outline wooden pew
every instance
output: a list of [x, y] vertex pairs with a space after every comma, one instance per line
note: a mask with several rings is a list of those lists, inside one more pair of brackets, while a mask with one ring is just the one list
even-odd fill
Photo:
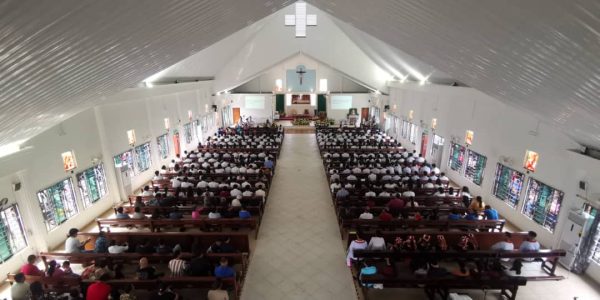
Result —
[[[171, 286], [176, 289], [192, 288], [207, 289], [211, 288], [217, 278], [212, 276], [199, 277], [185, 276], [179, 277], [162, 277], [156, 280], [140, 280], [131, 278], [125, 279], [115, 279], [106, 281], [111, 287], [119, 289], [125, 288], [133, 285], [137, 290], [152, 290], [157, 288], [159, 281]], [[83, 280], [79, 277], [68, 277], [66, 276], [61, 278], [33, 276], [26, 276], [26, 282], [30, 283], [37, 282], [41, 282], [43, 287], [46, 292], [50, 291], [60, 294], [67, 293], [74, 289], [85, 291], [90, 284], [95, 282], [91, 280]], [[234, 295], [234, 299], [239, 299], [239, 281], [235, 278], [226, 278], [222, 280], [225, 289], [232, 290]], [[13, 285], [15, 274], [9, 273], [6, 281]]]
[[[174, 212], [173, 211], [184, 213], [184, 217], [191, 216], [192, 211], [197, 207], [194, 205], [189, 205], [187, 206], [163, 207], [152, 206], [148, 206], [140, 207], [141, 212], [147, 215], [151, 215], [156, 208], [162, 211]], [[258, 227], [262, 219], [263, 211], [263, 206], [262, 204], [259, 206], [245, 206], [244, 208], [253, 216], [258, 217]], [[131, 214], [135, 213], [135, 207], [130, 205], [125, 205], [127, 206], [122, 206], [124, 213]], [[200, 215], [204, 216], [208, 215], [209, 211], [205, 208]], [[227, 207], [221, 206], [222, 207], [217, 206], [216, 209], [227, 209]], [[114, 207], [115, 215], [117, 207]], [[199, 208], [202, 205], [198, 205]]]
[[[173, 197], [175, 203], [179, 205], [199, 205], [203, 204], [203, 197]], [[266, 201], [267, 197], [257, 196], [250, 197], [242, 197], [241, 201], [242, 205], [249, 206], [261, 206], [264, 201]], [[151, 200], [157, 198], [153, 196], [141, 196], [129, 195], [128, 200], [130, 205], [134, 205], [137, 197], [142, 197], [142, 201], [145, 203]], [[151, 206], [149, 207], [166, 208], [170, 207]], [[213, 197], [213, 199], [219, 199], [219, 197]], [[228, 199], [232, 199], [234, 197], [229, 197]]]
[[[106, 232], [105, 235], [108, 240], [114, 240], [120, 243], [127, 243], [132, 246], [142, 243], [147, 240], [152, 241], [157, 241], [161, 239], [168, 244], [180, 244], [183, 250], [190, 249], [194, 241], [197, 241], [202, 249], [206, 249], [218, 240], [225, 238], [230, 238], [232, 246], [238, 251], [244, 253], [249, 253], [250, 249], [248, 235], [243, 233], [230, 233], [198, 232]], [[99, 233], [83, 232], [79, 232], [78, 237], [80, 240], [91, 239], [90, 245], [94, 245], [97, 237]]]
[[[111, 260], [114, 263], [133, 264], [137, 264], [142, 257], [146, 257], [150, 263], [165, 263], [173, 258], [173, 253], [167, 253], [162, 254], [156, 253], [147, 254], [133, 253], [128, 253], [130, 252], [115, 254], [105, 253], [75, 253], [53, 252], [41, 252], [39, 255], [47, 270], [49, 260], [63, 261], [67, 260], [73, 263], [78, 264], [89, 265], [99, 258]], [[214, 265], [218, 265], [221, 257], [226, 257], [231, 265], [241, 265], [242, 273], [242, 277], [245, 273], [248, 265], [248, 253], [205, 253], [205, 257]], [[181, 256], [185, 259], [190, 259], [194, 258], [193, 254], [188, 252], [183, 252]]]
[[483, 231], [492, 231], [501, 232], [505, 224], [505, 220], [420, 220], [420, 221], [405, 219], [397, 219], [389, 221], [383, 221], [376, 219], [369, 220], [359, 219], [341, 220], [341, 227], [344, 229], [349, 230], [361, 228], [372, 228], [394, 230], [402, 230], [433, 229], [437, 229], [441, 231], [447, 231], [450, 229], [456, 229], [472, 231], [480, 230]]
[[[503, 258], [545, 258], [541, 266], [542, 270], [550, 276], [534, 277], [530, 277], [530, 279], [539, 280], [559, 280], [564, 278], [555, 274], [558, 262], [558, 258], [567, 254], [563, 249], [541, 251], [534, 252], [525, 252], [515, 251], [511, 253], [507, 252], [502, 252]], [[466, 234], [465, 232], [440, 232], [430, 231], [426, 232], [394, 231], [383, 231], [382, 236], [387, 243], [393, 243], [396, 237], [400, 237], [404, 240], [407, 236], [412, 235], [417, 239], [424, 234], [429, 234], [434, 242], [437, 235], [443, 235], [449, 247], [453, 247], [454, 245], [458, 244], [460, 237]], [[492, 245], [500, 241], [504, 240], [505, 236], [503, 232], [469, 232], [474, 235], [479, 246], [479, 250], [483, 250], [482, 255], [497, 256], [498, 252], [493, 251], [483, 252], [490, 249]], [[511, 234], [515, 249], [519, 249], [520, 244], [528, 237], [528, 232], [516, 232]], [[348, 246], [356, 237], [356, 233], [350, 233], [348, 239]], [[369, 240], [372, 235], [364, 233], [360, 236], [364, 239]], [[471, 257], [471, 251], [461, 253], [464, 257]], [[450, 253], [448, 251], [443, 253]]]
[[[56, 292], [60, 294], [64, 293], [68, 293], [74, 289], [80, 290], [81, 278], [72, 276], [55, 277], [51, 277], [33, 276], [25, 275], [25, 282], [29, 283], [38, 282], [42, 283], [42, 286], [45, 291], [52, 291]], [[6, 281], [11, 285], [15, 282], [15, 273], [8, 273]]]
[[188, 228], [199, 228], [206, 231], [209, 228], [218, 228], [222, 230], [223, 227], [230, 228], [237, 228], [244, 227], [255, 230], [255, 240], [258, 234], [258, 217], [252, 217], [247, 219], [236, 218], [226, 219], [228, 218], [214, 219], [203, 218], [199, 219], [170, 219], [166, 218], [156, 219], [128, 219], [100, 218], [96, 219], [99, 230], [106, 228], [110, 231], [110, 226], [118, 226], [125, 227], [129, 226], [138, 227], [145, 227], [150, 228], [151, 231], [156, 232], [160, 231], [161, 228], [167, 227]]
[[[483, 279], [447, 277], [441, 278], [434, 278], [407, 276], [403, 277], [388, 278], [380, 275], [373, 275], [371, 276], [363, 276], [361, 282], [368, 284], [383, 284], [383, 288], [423, 288], [428, 298], [432, 300], [436, 298], [436, 294], [443, 299], [448, 299], [450, 290], [455, 289], [491, 290], [500, 290], [502, 296], [506, 297], [506, 299], [515, 300], [519, 286], [526, 286], [527, 279], [523, 277], [504, 276], [500, 277]], [[368, 300], [368, 289], [362, 286], [363, 294]]]

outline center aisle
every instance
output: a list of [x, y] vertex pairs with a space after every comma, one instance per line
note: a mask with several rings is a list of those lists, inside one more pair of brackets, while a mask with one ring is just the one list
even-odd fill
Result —
[[284, 139], [280, 156], [277, 161], [276, 175], [273, 179], [265, 214], [262, 221], [257, 245], [250, 259], [250, 264], [241, 295], [241, 300], [322, 299], [356, 299], [356, 293], [349, 268], [345, 264], [345, 251], [340, 238], [338, 226], [319, 152], [314, 134], [287, 134]]

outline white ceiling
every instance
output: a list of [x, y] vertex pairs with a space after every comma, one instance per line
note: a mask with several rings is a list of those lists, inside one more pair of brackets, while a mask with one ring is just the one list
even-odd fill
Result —
[[147, 0], [108, 1], [59, 0], [53, 1], [3, 0], [0, 4], [0, 146], [31, 137], [84, 109], [102, 103], [104, 97], [112, 95], [129, 87], [222, 39], [289, 4], [289, 0], [229, 0], [207, 1], [186, 0], [170, 1]]
[[600, 147], [600, 92], [600, 2], [591, 0], [465, 1], [430, 0], [426, 1], [393, 0], [309, 0], [308, 13], [319, 14], [319, 26], [308, 28], [307, 39], [293, 39], [293, 28], [284, 28], [281, 14], [293, 12], [293, 7], [281, 8], [294, 2], [289, 0], [263, 0], [161, 1], [157, 0], [95, 1], [66, 0], [58, 1], [5, 0], [0, 3], [0, 145], [28, 138], [85, 108], [100, 104], [106, 97], [133, 86], [151, 75], [172, 66], [165, 74], [187, 77], [216, 77], [216, 87], [232, 87], [256, 76], [276, 63], [301, 51], [364, 83], [377, 87], [381, 83], [380, 70], [394, 75], [411, 73], [408, 66], [419, 74], [447, 80], [458, 80], [509, 104], [522, 108], [540, 119], [558, 126], [580, 143]]
[[420, 1], [398, 0], [394, 1], [378, 0], [361, 1], [357, 0], [308, 0], [312, 4], [374, 37], [381, 40], [446, 73], [464, 83], [511, 105], [524, 109], [543, 121], [556, 125], [581, 144], [600, 147], [600, 2], [593, 0], [568, 0], [490, 1], [471, 0], [459, 1], [436, 0]]

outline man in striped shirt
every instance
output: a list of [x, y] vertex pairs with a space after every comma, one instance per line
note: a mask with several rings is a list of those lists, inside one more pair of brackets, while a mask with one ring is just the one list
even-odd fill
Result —
[[174, 253], [174, 257], [171, 261], [170, 259], [168, 266], [171, 272], [172, 277], [173, 276], [182, 276], [184, 275], [187, 263], [185, 260], [181, 259], [181, 252], [177, 249]]

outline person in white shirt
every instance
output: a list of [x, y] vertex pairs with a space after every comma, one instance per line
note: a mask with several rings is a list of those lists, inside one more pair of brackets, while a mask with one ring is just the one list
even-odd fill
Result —
[[152, 191], [151, 191], [149, 186], [145, 186], [143, 191], [141, 195], [142, 196], [151, 196], [153, 195]]
[[84, 242], [80, 242], [77, 238], [77, 234], [79, 230], [75, 228], [71, 228], [68, 233], [68, 237], [66, 241], [65, 242], [65, 252], [68, 253], [80, 253], [85, 245], [91, 241], [91, 238], [89, 238], [85, 241]]
[[162, 169], [158, 172], [162, 175], [166, 174], [168, 173], [167, 168], [164, 164], [161, 168]]
[[118, 245], [115, 240], [113, 240], [110, 242], [110, 246], [108, 248], [108, 252], [111, 254], [118, 254], [126, 252], [129, 249], [127, 244], [122, 245]]
[[368, 207], [364, 209], [364, 211], [359, 217], [359, 219], [364, 219], [369, 220], [373, 219], [373, 215], [370, 211]]
[[[510, 251], [514, 250], [514, 244], [512, 241], [512, 234], [509, 232], [505, 232], [505, 239], [492, 245], [489, 250], [500, 251]], [[504, 258], [501, 260], [505, 261], [509, 261], [511, 259], [509, 258]]]
[[536, 240], [537, 234], [537, 233], [533, 231], [529, 231], [527, 239], [520, 244], [519, 250], [524, 251], [536, 251], [540, 250], [540, 245], [538, 241]]
[[236, 198], [232, 200], [231, 205], [233, 207], [240, 207], [242, 206], [241, 202], [242, 196], [240, 195], [241, 196], [236, 196]]
[[181, 182], [179, 178], [177, 177], [176, 177], [172, 179], [171, 182], [172, 187], [175, 188], [181, 187]]
[[219, 186], [219, 184], [215, 181], [211, 181], [208, 183], [208, 187], [212, 189], [218, 188]]
[[416, 159], [419, 164], [423, 164], [425, 161], [426, 160], [422, 157], [423, 156], [419, 154], [418, 158]]
[[209, 213], [208, 216], [209, 219], [220, 219], [221, 217], [221, 216], [220, 212], [213, 208]]
[[357, 181], [357, 177], [355, 175], [351, 174], [352, 175], [348, 175], [346, 178], [347, 181]]
[[426, 165], [424, 166], [419, 170], [423, 173], [428, 174], [432, 173], [431, 172], [431, 168], [428, 165]]
[[189, 182], [186, 180], [185, 180], [181, 182], [181, 188], [187, 189], [185, 188], [193, 187], [194, 185], [190, 182]]
[[386, 243], [383, 237], [382, 236], [381, 232], [377, 231], [375, 235], [376, 236], [371, 237], [367, 247], [368, 250], [376, 250], [385, 251], [386, 249]]
[[259, 188], [260, 189], [255, 190], [254, 195], [256, 196], [260, 196], [264, 198], [266, 196], [266, 192], [263, 189]]
[[369, 191], [365, 193], [365, 197], [375, 197], [378, 195], [375, 192], [370, 190], [371, 191]]
[[197, 187], [198, 188], [204, 189], [208, 187], [208, 183], [206, 181], [202, 180], [198, 182]]
[[405, 197], [414, 197], [416, 196], [414, 192], [412, 191], [410, 187], [408, 188], [410, 189], [402, 193], [402, 196]]
[[164, 179], [163, 176], [161, 176], [159, 171], [155, 171], [155, 177], [154, 175], [153, 180], [162, 180]]
[[330, 181], [339, 180], [340, 178], [339, 174], [337, 174], [337, 170], [336, 169], [336, 173], [332, 174], [330, 177]]
[[361, 174], [362, 172], [362, 170], [358, 167], [356, 167], [352, 169], [352, 173], [355, 174]]
[[241, 196], [242, 194], [242, 193], [239, 189], [235, 188], [230, 191], [230, 195], [233, 197]]
[[443, 183], [447, 183], [449, 182], [449, 178], [445, 175], [446, 174], [442, 172], [441, 174], [440, 172], [440, 176], [439, 178]]
[[427, 189], [433, 189], [435, 187], [431, 179], [429, 179], [425, 185], [423, 187]]
[[246, 187], [243, 193], [242, 194], [243, 197], [250, 197], [254, 196], [254, 194], [251, 190], [250, 187]]
[[440, 173], [441, 173], [439, 168], [434, 164], [432, 164], [432, 172], [436, 175], [440, 175]]
[[337, 189], [341, 188], [341, 185], [338, 180], [333, 181], [330, 185], [330, 188], [332, 193]]
[[443, 188], [440, 187], [433, 196], [436, 197], [445, 197], [446, 195]]
[[141, 207], [137, 206], [134, 209], [134, 213], [132, 214], [131, 219], [145, 219], [146, 215], [141, 212]]
[[377, 196], [382, 197], [390, 197], [390, 193], [386, 191], [383, 191]]

